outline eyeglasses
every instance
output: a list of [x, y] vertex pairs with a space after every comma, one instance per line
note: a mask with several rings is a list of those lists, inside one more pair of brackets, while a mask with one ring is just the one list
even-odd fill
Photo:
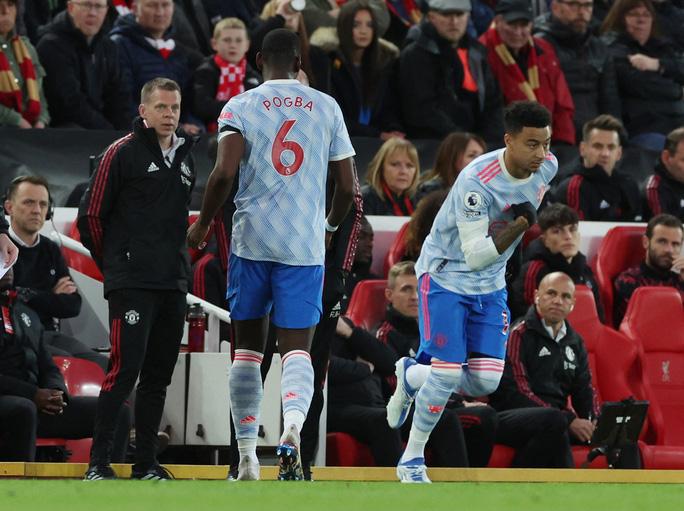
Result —
[[571, 1], [559, 0], [562, 4], [566, 5], [570, 8], [577, 11], [582, 10], [593, 10], [593, 2], [585, 2]]
[[107, 9], [109, 5], [105, 4], [101, 4], [89, 2], [78, 2], [71, 0], [71, 4], [72, 3], [82, 8], [87, 11], [92, 11], [99, 12]]

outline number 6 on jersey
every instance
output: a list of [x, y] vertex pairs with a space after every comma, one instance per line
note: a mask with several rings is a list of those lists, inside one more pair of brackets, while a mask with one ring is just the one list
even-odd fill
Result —
[[[304, 160], [304, 152], [302, 147], [297, 142], [290, 140], [284, 140], [296, 122], [296, 120], [286, 120], [279, 129], [272, 147], [271, 154], [272, 163], [276, 171], [282, 175], [290, 176], [296, 173], [301, 166]], [[283, 163], [283, 154], [287, 151], [293, 153], [294, 159], [289, 163]], [[293, 157], [287, 153], [286, 157], [289, 160]]]

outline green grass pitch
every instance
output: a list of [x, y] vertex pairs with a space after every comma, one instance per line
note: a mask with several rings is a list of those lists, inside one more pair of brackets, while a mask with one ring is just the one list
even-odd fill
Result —
[[154, 511], [229, 511], [259, 511], [263, 510], [296, 511], [354, 511], [359, 510], [382, 511], [432, 511], [436, 510], [465, 511], [493, 510], [498, 511], [582, 511], [589, 510], [612, 511], [645, 510], [664, 511], [684, 509], [684, 485], [670, 484], [611, 484], [543, 483], [437, 483], [430, 485], [410, 485], [382, 482], [282, 482], [268, 481], [244, 483], [230, 483], [226, 481], [174, 481], [162, 482], [116, 481], [87, 482], [75, 480], [0, 479], [0, 511], [104, 511], [108, 510], [125, 511], [149, 510]]

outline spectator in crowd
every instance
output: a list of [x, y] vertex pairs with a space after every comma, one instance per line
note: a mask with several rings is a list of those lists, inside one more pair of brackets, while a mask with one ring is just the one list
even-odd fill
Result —
[[643, 240], [643, 245], [645, 249], [645, 260], [639, 265], [628, 269], [621, 273], [614, 281], [614, 324], [617, 329], [625, 314], [631, 296], [638, 287], [647, 286], [669, 286], [679, 290], [684, 300], [684, 257], [682, 250], [683, 227], [681, 220], [669, 214], [658, 214], [648, 222]]
[[417, 190], [415, 200], [417, 204], [426, 195], [436, 190], [449, 190], [453, 184], [461, 170], [473, 160], [485, 152], [486, 144], [480, 136], [465, 132], [452, 132], [443, 139], [438, 148], [433, 169], [420, 176], [420, 183]]
[[[347, 318], [339, 318], [330, 368], [328, 422], [328, 430], [347, 432], [370, 446], [377, 466], [390, 466], [398, 461], [401, 451], [401, 440], [408, 435], [411, 419], [406, 422], [401, 431], [390, 428], [387, 422], [385, 405], [395, 383], [394, 364], [403, 356], [415, 356], [419, 343], [417, 281], [413, 262], [401, 262], [390, 269], [385, 293], [388, 303], [386, 314], [375, 335], [355, 325]], [[467, 403], [457, 394], [438, 423], [428, 444], [440, 445], [433, 452], [436, 466], [486, 466], [492, 450], [496, 423], [494, 410], [479, 403]]]
[[[64, 379], [44, 345], [42, 324], [37, 314], [23, 302], [12, 298], [12, 268], [0, 280], [0, 302], [4, 311], [1, 320], [3, 327], [0, 331], [0, 461], [35, 462], [36, 437], [76, 439], [92, 437], [93, 433], [97, 402], [97, 397], [69, 397]], [[115, 419], [115, 433], [112, 458], [115, 462], [124, 463], [130, 425], [130, 410], [126, 405]]]
[[533, 16], [530, 0], [499, 0], [495, 9], [496, 15], [493, 25], [478, 39], [487, 48], [489, 64], [502, 92], [506, 104], [516, 101], [524, 100], [537, 101], [545, 106], [552, 114], [552, 142], [575, 145], [575, 128], [573, 123], [574, 103], [561, 68], [552, 45], [541, 39], [532, 37], [532, 22]]
[[623, 124], [617, 119], [605, 113], [584, 124], [583, 139], [579, 145], [581, 160], [570, 175], [560, 182], [554, 194], [556, 199], [577, 211], [580, 220], [599, 221], [641, 221], [640, 193], [637, 184], [631, 176], [618, 170], [617, 165], [622, 155], [621, 137], [624, 132]]
[[325, 77], [325, 82], [330, 83], [330, 94], [336, 99], [342, 110], [350, 135], [373, 137], [381, 136], [385, 140], [393, 136], [403, 137], [404, 133], [400, 131], [397, 102], [392, 80], [399, 53], [396, 47], [380, 38], [377, 20], [369, 0], [351, 0], [343, 5], [337, 19], [337, 29], [319, 29], [316, 39], [312, 38], [312, 45], [319, 45], [329, 56], [329, 77]]
[[[335, 27], [340, 13], [340, 7], [349, 1], [347, 0], [339, 2], [335, 0], [307, 0], [302, 12], [307, 32], [312, 35], [320, 28]], [[377, 23], [377, 29], [380, 38], [386, 32], [390, 23], [390, 15], [385, 0], [368, 0], [369, 5], [373, 12], [373, 16]]]
[[37, 49], [47, 74], [44, 83], [51, 110], [53, 126], [95, 129], [129, 129], [132, 119], [129, 107], [131, 99], [129, 84], [123, 81], [116, 45], [109, 39], [102, 29], [108, 5], [106, 0], [69, 0], [67, 4], [67, 10], [58, 14], [46, 28], [45, 34], [38, 44]]
[[435, 218], [444, 201], [449, 193], [449, 189], [438, 189], [426, 195], [418, 204], [410, 220], [406, 235], [404, 260], [417, 261], [424, 241], [431, 229]]
[[27, 37], [19, 35], [16, 31], [17, 14], [20, 0], [0, 0], [0, 126], [12, 126], [25, 129], [36, 128], [44, 128], [50, 121], [48, 107], [43, 88], [43, 80], [45, 76], [45, 72], [39, 60], [37, 52]]
[[[490, 396], [490, 402], [499, 412], [499, 426], [496, 441], [516, 448], [513, 467], [574, 468], [570, 443], [585, 444], [591, 440], [599, 410], [598, 398], [593, 388], [586, 347], [580, 335], [573, 330], [567, 319], [575, 304], [575, 287], [570, 277], [561, 272], [553, 272], [544, 277], [535, 293], [534, 303], [521, 322], [512, 328], [508, 344], [504, 374], [496, 392]], [[624, 449], [619, 465], [625, 468], [639, 468], [638, 450], [635, 445]]]
[[601, 114], [609, 114], [621, 118], [621, 106], [614, 64], [606, 45], [590, 28], [594, 4], [594, 0], [569, 1], [565, 0], [551, 0], [550, 11], [534, 20], [534, 35], [552, 44], [574, 102], [574, 125], [577, 138], [581, 137], [582, 127], [585, 123]]
[[363, 198], [363, 210], [366, 215], [410, 216], [414, 210], [413, 196], [416, 190], [420, 171], [420, 165], [416, 148], [409, 140], [394, 137], [389, 139], [382, 145], [369, 164], [367, 174], [367, 183], [362, 190]]
[[[110, 36], [118, 47], [124, 84], [130, 91], [140, 91], [145, 83], [157, 77], [164, 77], [175, 81], [180, 85], [185, 105], [191, 106], [191, 77], [201, 60], [201, 54], [191, 50], [174, 40], [174, 30], [171, 23], [174, 10], [173, 0], [138, 0], [135, 4], [135, 13], [117, 18]], [[181, 113], [181, 124], [186, 133], [193, 135], [199, 133], [201, 123], [189, 115], [189, 107]], [[132, 113], [137, 112], [138, 104], [133, 96], [129, 108]]]
[[543, 277], [554, 272], [562, 272], [569, 276], [575, 285], [585, 285], [590, 288], [594, 296], [599, 317], [603, 320], [603, 312], [597, 282], [584, 254], [579, 251], [580, 238], [579, 227], [579, 218], [576, 211], [563, 204], [555, 203], [542, 210], [537, 220], [542, 232], [539, 237], [531, 242], [525, 252], [525, 262], [515, 280], [511, 285], [511, 291], [509, 295], [509, 303], [513, 320], [523, 316], [533, 303], [535, 294]]
[[615, 62], [618, 85], [622, 102], [623, 117], [631, 142], [651, 150], [662, 151], [666, 134], [684, 124], [684, 103], [683, 99], [684, 73], [684, 55], [677, 52], [669, 40], [662, 38], [655, 22], [655, 10], [650, 0], [615, 0], [601, 28]]
[[654, 174], [647, 180], [645, 192], [645, 209], [649, 217], [663, 213], [669, 213], [684, 221], [684, 127], [680, 127], [669, 133], [666, 140], [665, 148], [661, 153], [660, 158], [654, 170]]
[[246, 54], [249, 48], [249, 37], [244, 22], [237, 18], [226, 18], [216, 24], [211, 42], [213, 48], [216, 52], [213, 56], [207, 57], [196, 70], [193, 77], [193, 114], [207, 126], [209, 132], [215, 132], [217, 127], [217, 120], [222, 108], [231, 97], [258, 86], [261, 81], [260, 74], [247, 63]]
[[684, 27], [684, 4], [679, 0], [653, 0], [653, 5], [656, 12], [656, 21], [662, 30], [664, 36], [673, 42], [678, 52], [684, 52], [684, 32], [681, 27]]
[[14, 267], [14, 283], [17, 293], [17, 298], [28, 305], [39, 316], [44, 329], [43, 339], [48, 350], [52, 355], [71, 356], [95, 362], [106, 372], [109, 360], [107, 356], [98, 353], [78, 340], [59, 332], [59, 319], [75, 317], [80, 313], [82, 300], [77, 288], [70, 276], [69, 271], [59, 246], [47, 237], [39, 234], [46, 220], [51, 218], [53, 205], [51, 200], [47, 180], [38, 176], [19, 176], [13, 180], [7, 190], [4, 206], [10, 217], [9, 235], [19, 248], [19, 256]]
[[265, 36], [271, 31], [278, 28], [285, 28], [298, 34], [301, 51], [301, 69], [297, 78], [303, 83], [307, 83], [302, 79], [302, 75], [306, 76], [310, 85], [315, 88], [324, 92], [329, 92], [330, 84], [325, 80], [328, 73], [329, 61], [324, 51], [310, 44], [302, 12], [292, 8], [290, 0], [269, 0], [263, 7], [260, 16], [260, 22], [251, 30], [250, 37], [252, 42], [248, 54], [248, 62], [256, 69], [256, 53], [260, 50]]
[[410, 137], [441, 138], [454, 131], [466, 131], [476, 133], [494, 146], [500, 145], [503, 132], [503, 114], [499, 88], [487, 62], [486, 49], [466, 32], [471, 6], [470, 0], [427, 0], [428, 13], [419, 26], [417, 39], [402, 50], [400, 58], [399, 87], [405, 126]]

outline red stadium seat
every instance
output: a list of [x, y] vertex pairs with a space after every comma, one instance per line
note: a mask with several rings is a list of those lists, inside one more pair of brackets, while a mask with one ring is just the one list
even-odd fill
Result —
[[345, 315], [351, 319], [355, 324], [367, 330], [371, 330], [376, 327], [384, 319], [386, 306], [385, 289], [387, 284], [387, 280], [365, 280], [358, 283], [353, 292]]
[[389, 248], [384, 261], [383, 274], [387, 277], [390, 268], [395, 264], [401, 261], [405, 255], [406, 247], [406, 238], [410, 222], [406, 222], [399, 230]]
[[[105, 377], [105, 373], [100, 366], [92, 362], [78, 358], [55, 356], [53, 360], [60, 370], [64, 378], [67, 390], [71, 396], [98, 396]], [[38, 438], [36, 443], [37, 447], [58, 447], [69, 453], [67, 461], [73, 463], [88, 463], [93, 438], [72, 439]]]
[[610, 229], [604, 237], [598, 250], [595, 265], [597, 282], [605, 312], [606, 324], [613, 325], [613, 283], [616, 277], [623, 271], [644, 261], [645, 250], [642, 243], [642, 238], [645, 232], [645, 228], [641, 226], [618, 226]]
[[[64, 247], [62, 247], [62, 252], [69, 267], [98, 281], [102, 282], [103, 278], [102, 274], [95, 263], [91, 258]], [[74, 220], [68, 233], [69, 237], [77, 241], [81, 240], [76, 220]]]
[[339, 432], [327, 433], [326, 440], [326, 465], [331, 466], [376, 466], [369, 447], [365, 444], [357, 440], [350, 434]]
[[620, 328], [638, 347], [642, 361], [644, 382], [650, 401], [649, 416], [655, 431], [655, 444], [684, 447], [684, 376], [684, 310], [680, 294], [676, 289], [668, 287], [641, 287], [636, 290], [630, 300], [627, 311]]

